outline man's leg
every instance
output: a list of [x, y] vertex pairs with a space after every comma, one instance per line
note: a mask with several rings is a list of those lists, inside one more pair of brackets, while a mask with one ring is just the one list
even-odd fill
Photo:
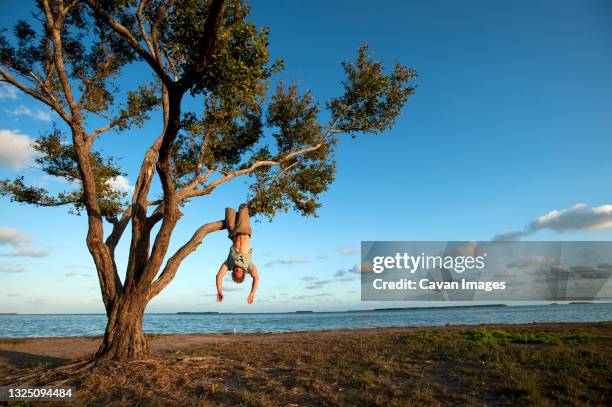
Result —
[[250, 225], [250, 219], [249, 215], [248, 208], [245, 204], [241, 204], [237, 214], [235, 227], [234, 234], [246, 234], [250, 236], [252, 235], [252, 229]]
[[228, 231], [228, 237], [232, 240], [235, 234], [236, 220], [236, 213], [234, 209], [232, 208], [226, 208], [225, 211], [225, 217], [226, 227]]

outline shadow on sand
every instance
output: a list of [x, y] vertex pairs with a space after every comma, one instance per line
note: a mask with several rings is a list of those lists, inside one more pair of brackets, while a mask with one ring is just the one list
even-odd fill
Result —
[[0, 359], [17, 368], [44, 367], [56, 367], [69, 362], [69, 359], [54, 357], [46, 355], [40, 355], [23, 352], [12, 351], [0, 349]]

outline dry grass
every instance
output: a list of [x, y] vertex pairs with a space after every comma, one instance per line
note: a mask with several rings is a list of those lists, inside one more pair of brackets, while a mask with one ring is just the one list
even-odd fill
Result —
[[[611, 351], [612, 345], [612, 323], [592, 324], [543, 324], [495, 327], [452, 327], [417, 329], [412, 328], [266, 335], [235, 335], [217, 343], [210, 341], [182, 350], [157, 354], [151, 360], [118, 364], [101, 364], [75, 375], [63, 374], [52, 378], [77, 387], [77, 405], [123, 405], [127, 406], [186, 405], [231, 405], [254, 406], [301, 405], [437, 406], [444, 405], [612, 405]], [[46, 367], [39, 367], [40, 372], [53, 371]]]

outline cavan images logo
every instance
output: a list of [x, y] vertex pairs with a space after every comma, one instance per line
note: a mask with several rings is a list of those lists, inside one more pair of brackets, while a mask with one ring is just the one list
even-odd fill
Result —
[[361, 300], [366, 301], [520, 301], [588, 301], [612, 299], [612, 286], [608, 282], [612, 274], [612, 242], [567, 242], [489, 241], [387, 242], [362, 242], [361, 263]]

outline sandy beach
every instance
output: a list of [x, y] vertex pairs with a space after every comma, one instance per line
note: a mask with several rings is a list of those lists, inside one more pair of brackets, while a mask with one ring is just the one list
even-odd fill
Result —
[[61, 366], [90, 357], [100, 342], [100, 337], [0, 339], [0, 385], [16, 383], [15, 377], [21, 377], [19, 384], [58, 384], [75, 386], [77, 390], [77, 405], [101, 405], [111, 403], [122, 405], [381, 405], [505, 405], [521, 403], [532, 405], [609, 405], [612, 400], [611, 362], [612, 322], [583, 323], [392, 328], [263, 334], [213, 334], [149, 335], [151, 356], [148, 360], [125, 363], [98, 363], [76, 372], [70, 369], [62, 370]]

